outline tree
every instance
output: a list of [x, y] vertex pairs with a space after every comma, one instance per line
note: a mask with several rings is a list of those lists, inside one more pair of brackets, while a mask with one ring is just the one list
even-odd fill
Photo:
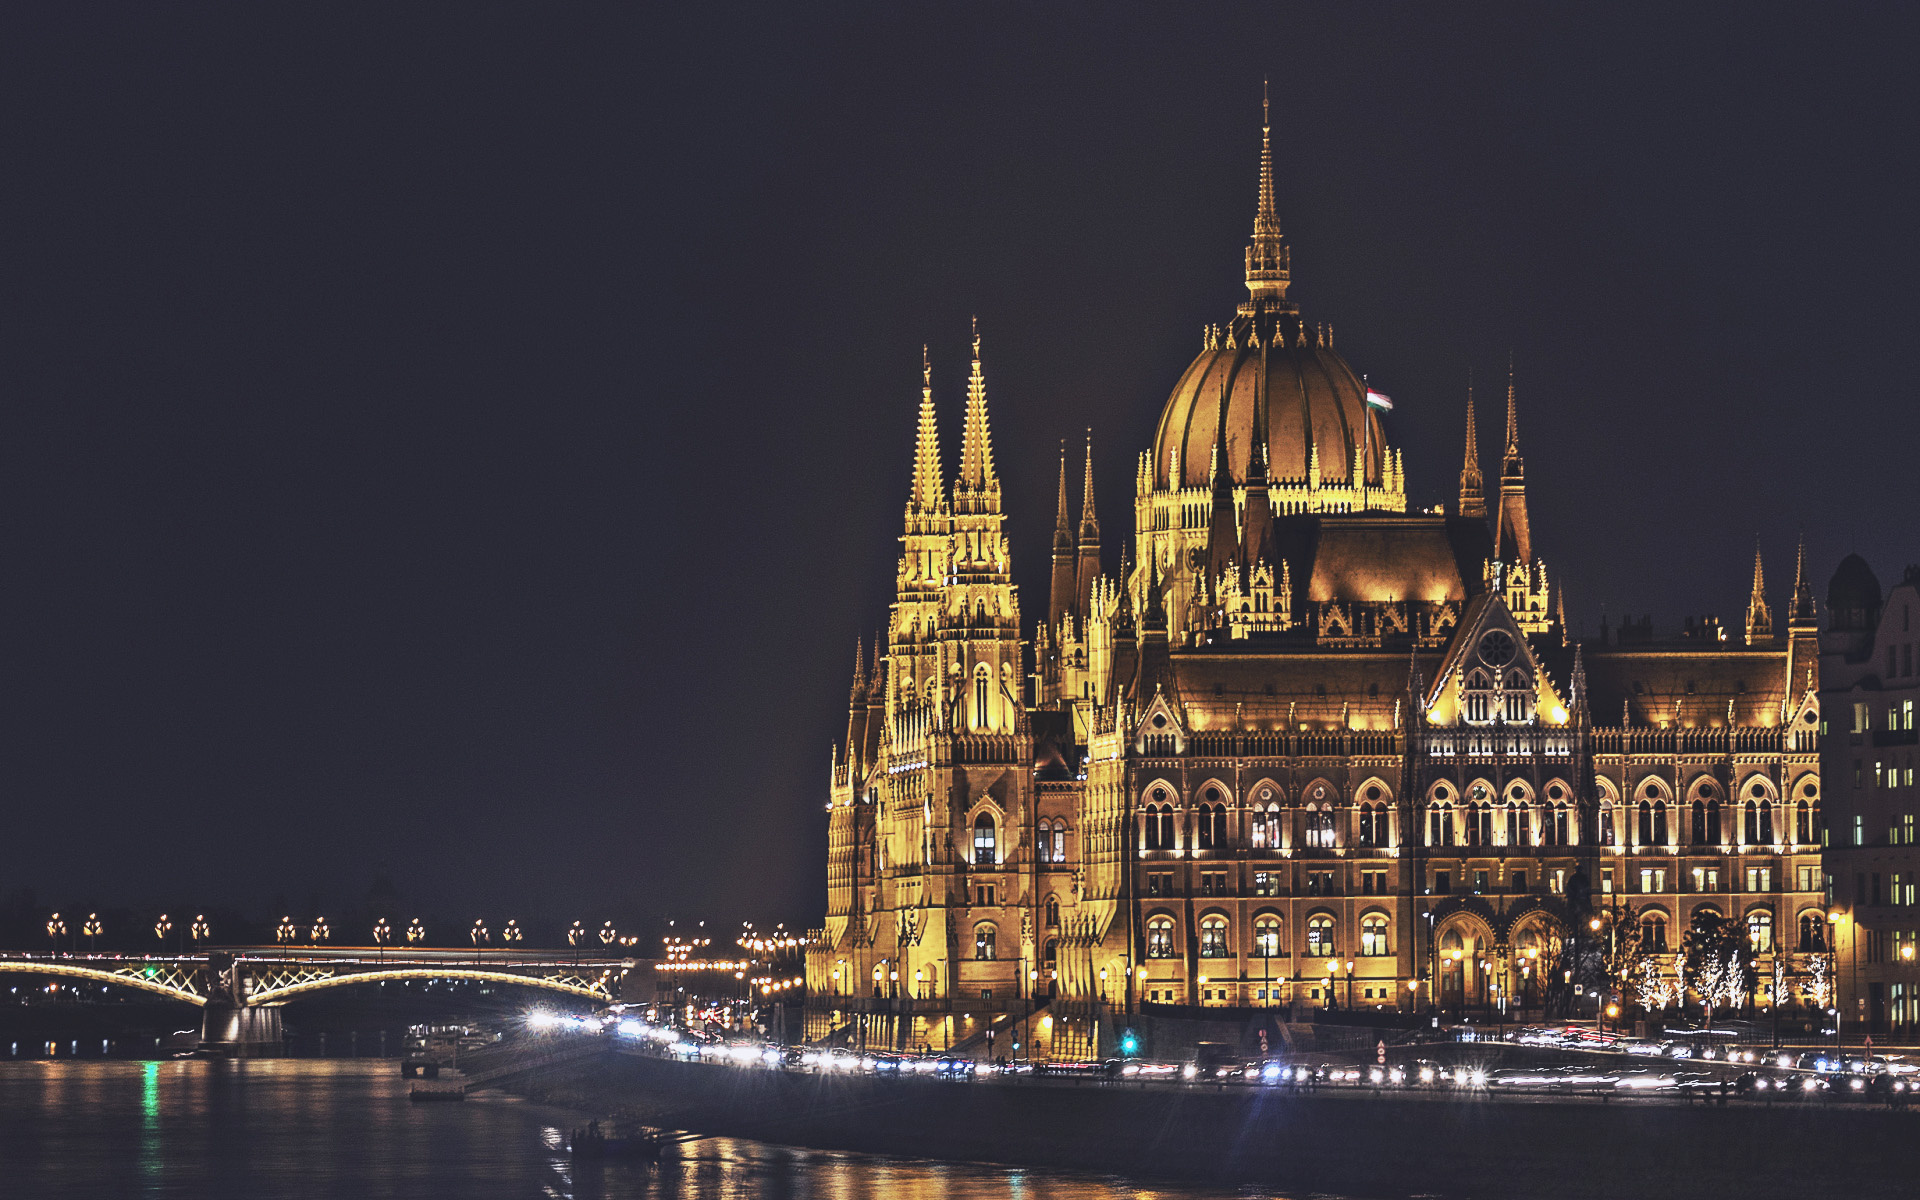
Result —
[[1593, 919], [1601, 925], [1596, 932], [1603, 977], [1612, 995], [1623, 998], [1634, 996], [1637, 992], [1642, 954], [1641, 911], [1623, 902]]
[[1710, 1024], [1715, 1007], [1734, 1007], [1741, 1003], [1751, 987], [1751, 947], [1745, 933], [1725, 918], [1710, 911], [1697, 911], [1683, 940], [1685, 981], [1702, 1000], [1705, 1022]]

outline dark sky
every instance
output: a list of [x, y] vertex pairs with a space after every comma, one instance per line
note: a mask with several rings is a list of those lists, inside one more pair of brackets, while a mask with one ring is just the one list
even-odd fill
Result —
[[1260, 79], [1273, 77], [1280, 208], [1303, 306], [1399, 405], [1389, 424], [1418, 503], [1452, 498], [1467, 371], [1478, 374], [1487, 454], [1493, 454], [1507, 353], [1517, 358], [1535, 541], [1589, 632], [1603, 613], [1739, 613], [1758, 535], [1778, 603], [1803, 531], [1819, 580], [1856, 548], [1887, 578], [1911, 556], [1917, 495], [1914, 9], [1889, 6], [1176, 6], [1150, 20], [1102, 4], [1034, 6], [538, 6], [11, 6], [0, 18], [0, 883], [63, 905], [343, 905], [386, 869], [412, 906], [455, 917], [816, 919], [822, 906], [825, 778], [857, 635], [877, 626], [889, 601], [923, 342], [931, 342], [947, 452], [957, 450], [969, 315], [984, 331], [992, 414], [1026, 612], [1041, 609], [1058, 440], [1094, 426], [1110, 565], [1130, 527], [1131, 467], [1204, 324], [1232, 313], [1253, 207]]

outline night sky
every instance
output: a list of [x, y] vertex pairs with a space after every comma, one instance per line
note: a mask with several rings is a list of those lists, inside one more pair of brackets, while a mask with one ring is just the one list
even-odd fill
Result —
[[1454, 498], [1467, 373], [1478, 379], [1484, 464], [1493, 474], [1508, 352], [1516, 361], [1534, 537], [1580, 628], [1643, 612], [1670, 633], [1688, 613], [1741, 613], [1757, 535], [1778, 606], [1803, 532], [1818, 585], [1854, 549], [1888, 580], [1915, 557], [1916, 481], [1916, 10], [1859, 6], [1662, 6], [1248, 5], [1131, 18], [1106, 5], [627, 7], [22, 5], [0, 16], [0, 887], [59, 905], [343, 909], [386, 873], [410, 908], [451, 920], [816, 921], [822, 911], [828, 747], [843, 725], [854, 640], [884, 619], [907, 484], [922, 342], [930, 342], [949, 465], [957, 450], [970, 316], [978, 315], [1024, 612], [1042, 611], [1058, 444], [1093, 426], [1109, 570], [1129, 530], [1132, 465], [1205, 324], [1231, 316], [1253, 213], [1261, 78], [1272, 76], [1279, 203], [1301, 305], [1398, 406], [1388, 421], [1419, 505]]

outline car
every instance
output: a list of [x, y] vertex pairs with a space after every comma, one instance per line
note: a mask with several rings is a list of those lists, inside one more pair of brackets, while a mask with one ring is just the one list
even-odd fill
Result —
[[933, 1072], [935, 1078], [958, 1081], [968, 1081], [974, 1078], [976, 1071], [976, 1065], [972, 1060], [950, 1056], [942, 1056], [934, 1061]]

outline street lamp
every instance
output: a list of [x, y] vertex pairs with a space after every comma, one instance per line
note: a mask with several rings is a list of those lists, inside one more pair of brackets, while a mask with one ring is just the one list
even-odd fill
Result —
[[[1832, 1007], [1835, 1024], [1834, 1034], [1835, 1038], [1836, 1056], [1844, 1059], [1844, 1041], [1841, 1033], [1843, 1016], [1842, 1009], [1838, 1002], [1838, 990], [1836, 981]], [[1834, 975], [1837, 982], [1838, 927], [1844, 915], [1837, 907], [1826, 915], [1831, 929], [1829, 940], [1834, 961]]]
[[161, 949], [164, 950], [164, 939], [173, 926], [167, 914], [163, 913], [159, 917], [154, 926], [154, 931], [156, 938], [161, 944]]
[[476, 948], [485, 942], [489, 940], [489, 933], [482, 919], [476, 919], [470, 931], [471, 940]]
[[599, 932], [599, 937], [604, 946], [610, 946], [618, 936], [612, 922], [608, 920], [603, 925]]
[[382, 962], [384, 958], [384, 948], [391, 938], [392, 932], [388, 921], [383, 917], [377, 920], [372, 931], [372, 936], [374, 943], [379, 949]]
[[310, 930], [311, 941], [316, 945], [330, 938], [330, 927], [324, 917], [317, 917]]
[[515, 919], [510, 919], [502, 933], [503, 944], [516, 943], [523, 940], [523, 934]]
[[92, 955], [95, 951], [95, 940], [103, 931], [102, 925], [96, 913], [89, 913], [81, 931], [89, 938], [89, 954]]
[[586, 935], [581, 922], [577, 920], [572, 923], [567, 933], [568, 945], [577, 947]]
[[292, 923], [289, 915], [284, 915], [275, 930], [276, 942], [285, 943], [294, 939], [297, 935], [296, 927]]
[[426, 934], [425, 927], [416, 916], [410, 923], [405, 935], [410, 945], [424, 941]]
[[1353, 1007], [1353, 999], [1352, 992], [1355, 963], [1353, 960], [1347, 960], [1346, 964], [1347, 980], [1347, 1007], [1350, 1011]]
[[46, 925], [47, 932], [52, 942], [54, 953], [58, 953], [58, 939], [67, 934], [67, 928], [59, 912], [53, 912]]
[[210, 937], [210, 926], [203, 914], [196, 916], [190, 928], [190, 936], [196, 944]]

